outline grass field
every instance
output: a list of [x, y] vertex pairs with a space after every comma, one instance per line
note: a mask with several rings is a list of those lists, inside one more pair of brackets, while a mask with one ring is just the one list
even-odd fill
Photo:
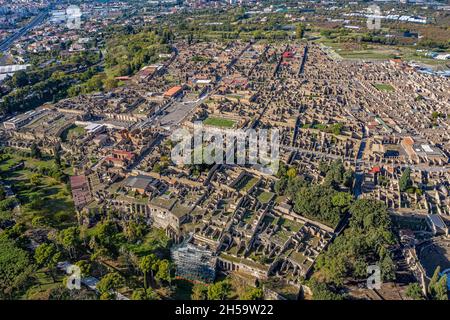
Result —
[[223, 118], [215, 117], [209, 117], [203, 121], [203, 124], [212, 126], [226, 128], [233, 128], [236, 122], [232, 120]]
[[138, 257], [144, 256], [153, 253], [158, 252], [163, 253], [168, 250], [169, 246], [169, 239], [165, 236], [164, 232], [159, 229], [152, 229], [144, 238], [139, 244], [134, 244], [128, 243], [123, 246], [129, 250], [129, 251], [134, 253]]
[[239, 191], [247, 192], [257, 183], [259, 179], [250, 175], [247, 174], [243, 176], [239, 180], [234, 187]]
[[263, 191], [265, 192], [261, 192], [257, 197], [259, 201], [263, 204], [267, 203], [273, 198], [274, 194], [275, 193], [269, 192], [267, 192]]
[[362, 44], [347, 42], [334, 42], [329, 39], [322, 38], [317, 41], [330, 48], [338, 55], [344, 59], [348, 59], [353, 60], [353, 59], [374, 60], [388, 60], [394, 58], [399, 58], [405, 61], [409, 62], [411, 61], [435, 67], [444, 66], [449, 62], [444, 60], [437, 60], [425, 55], [425, 52], [418, 52], [415, 47], [411, 46], [388, 45], [368, 44]]
[[[9, 154], [10, 158], [0, 162], [0, 172], [2, 172], [2, 178], [11, 185], [16, 196], [22, 205], [20, 210], [21, 212], [21, 218], [25, 222], [31, 222], [34, 217], [41, 217], [50, 225], [59, 229], [71, 226], [76, 220], [74, 205], [70, 192], [65, 184], [58, 181], [51, 177], [40, 175], [37, 183], [31, 183], [31, 177], [37, 175], [33, 170], [39, 168], [54, 168], [56, 165], [52, 158], [39, 160], [21, 156], [16, 154]], [[43, 200], [41, 208], [33, 208], [30, 206], [31, 198], [38, 193]], [[23, 169], [12, 171], [9, 169], [21, 161], [25, 161], [25, 165]]]
[[62, 140], [64, 141], [68, 141], [72, 139], [77, 138], [85, 134], [86, 132], [86, 131], [83, 127], [77, 126], [73, 126], [63, 132], [61, 136]]
[[372, 85], [374, 86], [374, 87], [380, 91], [391, 92], [395, 91], [395, 89], [389, 84], [376, 83]]
[[319, 41], [333, 50], [341, 57], [345, 59], [356, 59], [379, 60], [387, 60], [396, 57], [400, 52], [394, 48], [386, 46], [382, 47], [368, 46], [363, 46], [355, 44], [333, 42], [327, 39]]

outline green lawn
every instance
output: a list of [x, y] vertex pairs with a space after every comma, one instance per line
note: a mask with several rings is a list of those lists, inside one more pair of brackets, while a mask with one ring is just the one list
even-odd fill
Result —
[[281, 225], [293, 232], [297, 232], [299, 231], [303, 224], [289, 220], [284, 218], [280, 218], [279, 223], [279, 225]]
[[234, 127], [234, 126], [236, 122], [232, 120], [223, 118], [215, 117], [209, 117], [202, 122], [205, 123], [203, 124], [217, 127], [230, 128]]
[[259, 179], [250, 175], [246, 174], [241, 177], [241, 179], [236, 183], [235, 188], [236, 190], [240, 191], [247, 192], [257, 183]]
[[273, 198], [274, 194], [275, 193], [269, 192], [261, 192], [257, 197], [259, 201], [263, 204], [267, 203]]
[[86, 130], [82, 127], [74, 125], [66, 130], [61, 134], [61, 137], [63, 141], [68, 141], [72, 139], [77, 138], [85, 134], [86, 132]]
[[[37, 184], [31, 183], [30, 178], [35, 174], [32, 170], [38, 168], [45, 168], [49, 169], [57, 166], [52, 158], [46, 158], [39, 160], [21, 156], [17, 154], [9, 153], [10, 159], [0, 162], [0, 172], [3, 172], [2, 177], [6, 181], [11, 184], [15, 193], [21, 204], [21, 217], [24, 222], [31, 222], [34, 217], [42, 217], [47, 224], [56, 228], [65, 228], [72, 225], [76, 222], [76, 216], [73, 201], [68, 187], [64, 184], [48, 176], [40, 175]], [[41, 207], [34, 207], [30, 206], [31, 200], [33, 195], [38, 195], [43, 199]], [[10, 168], [23, 160], [26, 166], [21, 170], [10, 171]]]
[[[65, 184], [60, 183], [52, 178], [43, 176], [40, 180], [39, 185], [35, 187], [28, 180], [24, 180], [16, 187], [17, 196], [22, 204], [22, 217], [30, 222], [35, 216], [43, 217], [48, 224], [58, 229], [66, 228], [73, 225], [76, 221], [76, 216], [73, 201], [70, 193]], [[44, 201], [42, 207], [38, 208], [34, 208], [30, 206], [31, 199], [32, 195], [37, 192], [42, 195]]]
[[139, 257], [147, 255], [151, 253], [159, 252], [162, 254], [166, 253], [170, 245], [170, 241], [169, 240], [161, 229], [152, 228], [150, 232], [145, 236], [141, 243], [137, 244], [128, 243], [124, 244], [125, 247]]
[[395, 90], [390, 84], [376, 83], [372, 85], [380, 91], [391, 92], [395, 91]]

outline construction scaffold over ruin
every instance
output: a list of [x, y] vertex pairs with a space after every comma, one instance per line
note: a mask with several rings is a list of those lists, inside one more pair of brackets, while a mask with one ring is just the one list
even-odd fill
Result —
[[194, 281], [202, 281], [200, 282], [210, 283], [214, 281], [216, 274], [216, 263], [217, 259], [209, 249], [190, 243], [188, 240], [172, 248], [171, 255], [176, 267], [176, 276], [182, 278]]

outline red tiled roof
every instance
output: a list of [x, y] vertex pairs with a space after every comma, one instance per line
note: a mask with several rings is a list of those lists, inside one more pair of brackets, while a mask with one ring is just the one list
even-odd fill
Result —
[[169, 97], [171, 97], [175, 95], [181, 90], [182, 90], [182, 87], [180, 86], [177, 86], [173, 87], [168, 90], [164, 93], [164, 96]]
[[373, 167], [370, 171], [370, 173], [377, 173], [381, 172], [381, 168], [377, 166], [375, 167]]

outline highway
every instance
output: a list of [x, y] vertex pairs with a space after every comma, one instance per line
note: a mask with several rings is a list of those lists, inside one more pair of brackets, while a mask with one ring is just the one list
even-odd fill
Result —
[[47, 16], [48, 12], [48, 9], [45, 9], [44, 11], [34, 18], [33, 19], [28, 25], [22, 28], [17, 32], [6, 39], [0, 43], [0, 52], [4, 52], [10, 49], [10, 48], [15, 41], [27, 33], [27, 32], [35, 27], [44, 21]]

